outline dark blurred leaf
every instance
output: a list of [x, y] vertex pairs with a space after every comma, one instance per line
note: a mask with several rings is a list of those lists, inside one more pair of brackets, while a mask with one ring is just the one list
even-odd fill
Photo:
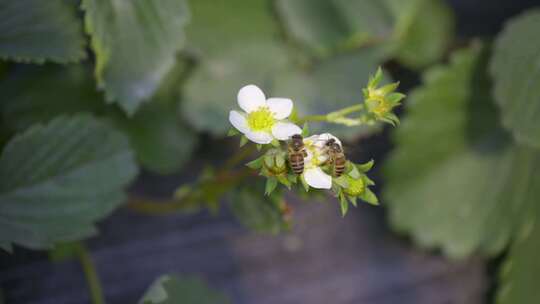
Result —
[[490, 96], [490, 84], [487, 75], [487, 57], [477, 46], [455, 53], [449, 66], [438, 66], [428, 70], [424, 77], [424, 85], [411, 93], [408, 105], [408, 114], [396, 132], [395, 139], [397, 148], [388, 161], [385, 170], [387, 183], [384, 194], [390, 210], [390, 219], [395, 228], [412, 234], [415, 240], [424, 246], [440, 246], [446, 254], [455, 257], [462, 257], [478, 250], [487, 254], [497, 254], [506, 246], [518, 227], [532, 215], [526, 212], [540, 195], [540, 179], [537, 173], [540, 168], [540, 154], [536, 150], [515, 146], [499, 127]]
[[165, 0], [157, 2], [150, 0], [120, 1], [96, 0], [82, 0], [82, 6], [86, 13], [86, 29], [92, 39], [92, 47], [96, 55], [96, 66], [95, 71], [99, 87], [105, 90], [107, 99], [119, 103], [128, 114], [133, 114], [141, 103], [153, 95], [158, 88], [161, 81], [173, 66], [175, 62], [175, 54], [184, 44], [184, 27], [188, 20], [188, 9], [184, 0]]
[[32, 124], [40, 122], [45, 122], [60, 114], [71, 114], [79, 112], [92, 112], [101, 110], [105, 107], [101, 95], [96, 90], [93, 83], [90, 70], [80, 65], [72, 65], [65, 67], [50, 65], [42, 66], [25, 66], [12, 73], [9, 78], [0, 85], [0, 93], [3, 99], [0, 105], [4, 122], [12, 129], [16, 131], [24, 130]]
[[[337, 56], [322, 62], [309, 71], [293, 70], [276, 75], [273, 93], [278, 96], [286, 96], [292, 98], [300, 116], [315, 114], [325, 114], [363, 101], [362, 88], [366, 86], [370, 74], [375, 72], [379, 63], [377, 49], [365, 48], [356, 52]], [[378, 128], [368, 127], [347, 127], [338, 125], [318, 123], [311, 123], [310, 128], [312, 133], [329, 132], [339, 137], [352, 139], [360, 135], [375, 131]]]
[[122, 115], [115, 116], [114, 122], [129, 136], [131, 145], [137, 153], [138, 159], [145, 168], [160, 174], [167, 174], [175, 172], [182, 167], [191, 155], [197, 142], [197, 137], [193, 132], [180, 122], [176, 110], [176, 104], [166, 104], [154, 102], [142, 106], [138, 112], [131, 118], [127, 118]]
[[288, 56], [277, 44], [260, 42], [261, 43], [241, 45], [236, 48], [230, 47], [223, 49], [220, 55], [208, 58], [200, 64], [186, 83], [184, 98], [182, 105], [182, 114], [189, 123], [198, 130], [206, 131], [219, 136], [225, 135], [231, 126], [228, 119], [229, 111], [238, 108], [236, 97], [239, 89], [243, 86], [251, 83], [259, 85], [264, 90], [277, 73], [277, 69], [284, 66]]
[[242, 86], [252, 83], [266, 89], [277, 71], [288, 63], [289, 55], [283, 44], [278, 41], [279, 28], [277, 22], [272, 15], [270, 2], [266, 0], [254, 0], [250, 1], [236, 0], [197, 0], [192, 2], [193, 21], [187, 28], [188, 44], [199, 58], [200, 63], [186, 83], [181, 111], [186, 120], [197, 130], [209, 132], [214, 135], [221, 136], [225, 135], [231, 126], [228, 120], [229, 111], [238, 107], [236, 101], [237, 92]]
[[195, 277], [180, 276], [172, 275], [163, 275], [156, 280], [149, 288], [143, 297], [138, 304], [222, 304], [229, 303], [229, 300], [220, 292], [210, 289], [205, 282]]
[[540, 27], [540, 9], [525, 13], [509, 22], [497, 40], [491, 65], [491, 72], [495, 81], [494, 92], [495, 98], [501, 110], [503, 125], [512, 131], [519, 142], [539, 148], [540, 144], [540, 71], [540, 35], [537, 31]]
[[442, 57], [451, 40], [453, 33], [453, 12], [443, 0], [363, 0], [359, 1], [349, 0], [278, 0], [276, 4], [278, 13], [283, 21], [286, 31], [295, 39], [313, 52], [317, 56], [325, 56], [344, 50], [348, 50], [367, 45], [379, 45], [378, 51], [382, 58], [389, 55], [394, 56], [402, 63], [413, 68], [418, 68], [434, 62]]
[[385, 0], [388, 8], [395, 21], [394, 31], [394, 35], [390, 45], [392, 52], [399, 62], [411, 68], [421, 68], [429, 64], [436, 62], [442, 58], [452, 40], [454, 32], [454, 18], [452, 9], [442, 0]]
[[[511, 249], [507, 259], [503, 265], [500, 276], [502, 282], [498, 292], [496, 304], [512, 304], [516, 303], [525, 304], [537, 304], [540, 297], [540, 290], [538, 287], [538, 281], [540, 273], [540, 262], [537, 255], [540, 251], [540, 232], [539, 217], [534, 220], [524, 223], [524, 228], [518, 236]], [[532, 211], [538, 216], [540, 211], [537, 203]]]
[[270, 1], [266, 0], [193, 0], [189, 1], [192, 14], [192, 21], [186, 28], [188, 47], [192, 49], [197, 55], [203, 58], [218, 56], [222, 58], [221, 53], [230, 48], [239, 48], [261, 42], [266, 44], [270, 41], [275, 41], [279, 33], [279, 29], [270, 9]]
[[0, 58], [28, 62], [41, 62], [48, 60], [60, 63], [79, 61], [85, 57], [85, 42], [82, 30], [82, 23], [76, 18], [76, 5], [69, 5], [65, 0], [49, 0], [45, 1], [39, 0], [0, 0]]
[[326, 56], [334, 50], [344, 47], [358, 47], [370, 41], [382, 39], [391, 35], [391, 29], [392, 21], [383, 2], [369, 0], [365, 1], [341, 0], [278, 0], [276, 4], [277, 10], [283, 21], [286, 30], [297, 40], [319, 56]]
[[37, 125], [11, 140], [4, 149], [0, 161], [0, 243], [15, 243], [29, 248], [40, 249], [49, 248], [56, 243], [81, 239], [95, 234], [94, 222], [106, 216], [126, 199], [122, 189], [136, 176], [137, 170], [127, 139], [117, 131], [87, 115], [79, 115], [70, 118], [64, 117], [58, 118], [45, 125]]
[[242, 224], [255, 231], [260, 232], [278, 233], [284, 230], [287, 226], [284, 221], [282, 211], [279, 206], [280, 201], [282, 198], [282, 194], [277, 191], [268, 196], [265, 195], [264, 187], [255, 187], [255, 189], [241, 189], [236, 191], [232, 197], [232, 211]]

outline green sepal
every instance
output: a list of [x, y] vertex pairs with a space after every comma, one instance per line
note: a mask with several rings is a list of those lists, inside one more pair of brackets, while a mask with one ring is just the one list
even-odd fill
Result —
[[387, 97], [388, 102], [389, 102], [394, 106], [398, 105], [402, 99], [403, 99], [407, 96], [406, 95], [398, 92], [396, 92], [389, 94]]
[[276, 176], [278, 181], [285, 186], [290, 190], [291, 188], [291, 183], [287, 178], [285, 175], [278, 175]]
[[381, 88], [377, 89], [381, 94], [386, 95], [394, 91], [398, 88], [399, 84], [399, 82], [395, 82], [382, 86]]
[[295, 174], [288, 174], [287, 179], [288, 177], [288, 179], [292, 184], [296, 184], [298, 179], [298, 176]]
[[339, 186], [343, 188], [345, 188], [349, 187], [349, 184], [345, 175], [341, 175], [341, 176], [337, 178], [333, 178], [332, 181]]
[[283, 168], [285, 165], [285, 157], [284, 153], [278, 153], [275, 157], [275, 161], [276, 167], [281, 168]]
[[262, 144], [257, 144], [256, 147], [259, 152], [262, 148], [263, 147]]
[[[352, 178], [355, 179], [359, 179], [361, 176], [361, 174], [357, 167], [353, 165], [349, 165], [350, 169], [347, 174]], [[349, 161], [348, 164], [350, 163]]]
[[303, 126], [301, 134], [303, 137], [307, 137], [309, 134], [309, 126], [307, 122], [305, 122]]
[[342, 216], [343, 217], [347, 214], [348, 210], [349, 204], [345, 196], [346, 195], [341, 194], [339, 197], [340, 205]]
[[273, 139], [271, 142], [271, 145], [277, 148], [281, 147], [280, 146], [280, 144], [278, 140], [277, 139]]
[[248, 139], [246, 136], [242, 135], [240, 139], [240, 143], [239, 146], [242, 147], [246, 144], [247, 144], [249, 140]]
[[374, 160], [373, 159], [368, 162], [363, 164], [357, 164], [356, 166], [358, 169], [360, 171], [364, 173], [365, 173], [371, 170], [374, 164]]
[[357, 207], [357, 197], [353, 196], [347, 196], [347, 197], [351, 203], [354, 207]]
[[276, 188], [278, 182], [276, 178], [274, 177], [270, 177], [268, 178], [267, 178], [265, 186], [265, 195], [269, 196]]
[[240, 134], [240, 133], [237, 129], [231, 128], [227, 133], [228, 138], [229, 137], [232, 137]]
[[258, 158], [247, 163], [246, 162], [246, 166], [252, 169], [257, 170], [255, 169], [260, 169], [262, 166], [263, 158], [265, 157], [260, 157]]
[[274, 168], [275, 163], [274, 159], [274, 155], [268, 154], [268, 153], [264, 155], [264, 163], [267, 168]]
[[379, 84], [383, 77], [383, 72], [381, 67], [379, 66], [377, 70], [375, 75], [370, 77], [368, 84], [368, 87], [371, 88], [375, 87]]
[[365, 191], [361, 196], [360, 194], [359, 198], [368, 203], [372, 205], [379, 205], [379, 203], [378, 199], [374, 193], [368, 188], [367, 189], [367, 186]]
[[309, 192], [309, 188], [310, 188], [306, 181], [305, 180], [303, 175], [300, 175], [300, 180], [306, 192]]

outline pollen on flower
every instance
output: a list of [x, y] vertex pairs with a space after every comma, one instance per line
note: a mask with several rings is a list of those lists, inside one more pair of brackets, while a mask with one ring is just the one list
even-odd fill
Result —
[[369, 110], [379, 116], [383, 116], [392, 110], [392, 108], [390, 104], [383, 99], [376, 99], [372, 100], [368, 100], [368, 106]]
[[365, 183], [361, 178], [357, 179], [352, 178], [348, 176], [347, 177], [348, 187], [344, 189], [344, 192], [349, 195], [354, 196], [358, 196], [363, 194], [365, 190]]
[[257, 131], [270, 131], [275, 123], [275, 119], [271, 111], [266, 107], [260, 107], [260, 108], [252, 112], [247, 115], [247, 123], [250, 129]]

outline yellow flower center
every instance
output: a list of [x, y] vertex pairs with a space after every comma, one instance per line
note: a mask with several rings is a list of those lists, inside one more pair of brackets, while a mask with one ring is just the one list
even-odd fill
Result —
[[364, 181], [360, 178], [358, 179], [354, 179], [348, 176], [347, 175], [347, 180], [349, 187], [345, 188], [344, 191], [347, 194], [351, 196], [358, 196], [362, 194], [365, 190], [365, 185]]
[[306, 169], [311, 168], [319, 167], [320, 166], [325, 162], [327, 158], [322, 152], [320, 148], [316, 146], [315, 145], [311, 140], [305, 140], [304, 144], [308, 152], [311, 156], [310, 160], [304, 164]]
[[275, 123], [275, 120], [271, 111], [266, 107], [260, 107], [260, 108], [252, 112], [247, 115], [247, 121], [249, 128], [255, 131], [270, 131], [272, 127]]

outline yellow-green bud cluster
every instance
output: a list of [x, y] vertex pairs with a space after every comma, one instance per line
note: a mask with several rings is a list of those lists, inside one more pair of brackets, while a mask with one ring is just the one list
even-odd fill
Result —
[[393, 113], [393, 109], [400, 104], [400, 102], [405, 96], [403, 93], [395, 92], [399, 85], [399, 82], [392, 83], [379, 87], [378, 87], [383, 78], [383, 73], [381, 68], [379, 68], [374, 76], [370, 78], [367, 88], [363, 89], [365, 104], [367, 111], [372, 117], [374, 120], [383, 121], [395, 125], [399, 123], [398, 117]]

